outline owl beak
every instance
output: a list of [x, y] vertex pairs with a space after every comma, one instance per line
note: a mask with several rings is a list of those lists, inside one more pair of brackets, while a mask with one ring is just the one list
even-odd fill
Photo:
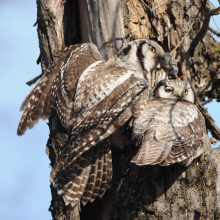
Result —
[[178, 94], [178, 95], [181, 100], [182, 94], [181, 90]]

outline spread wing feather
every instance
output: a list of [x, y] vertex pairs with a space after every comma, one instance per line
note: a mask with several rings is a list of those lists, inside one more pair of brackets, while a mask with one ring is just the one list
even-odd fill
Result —
[[[88, 130], [96, 125], [100, 125], [107, 124], [117, 119], [128, 106], [132, 103], [133, 107], [136, 99], [140, 97], [142, 93], [148, 92], [148, 87], [145, 80], [138, 79], [132, 75], [126, 80], [117, 86], [114, 90], [96, 105], [92, 108], [88, 110], [83, 110], [81, 115], [77, 119], [73, 125], [72, 132], [80, 132], [86, 129]], [[123, 124], [119, 122], [121, 126]]]
[[[85, 205], [89, 200], [93, 201], [97, 196], [102, 197], [102, 196], [111, 183], [112, 175], [112, 165], [110, 147], [103, 147], [105, 146], [103, 141], [108, 137], [115, 132], [115, 130], [127, 122], [132, 116], [132, 108], [140, 94], [145, 91], [148, 87], [145, 80], [137, 79], [133, 75], [119, 86], [103, 100], [99, 102], [99, 104], [88, 111], [79, 116], [74, 124], [72, 131], [72, 144], [65, 148], [52, 169], [50, 177], [55, 186], [57, 186], [57, 180], [63, 171], [72, 167], [72, 164], [79, 164], [78, 160], [89, 152], [93, 152], [93, 160], [89, 178], [82, 201]], [[100, 113], [99, 109], [105, 109]], [[97, 160], [97, 155], [99, 155], [99, 160]], [[101, 145], [103, 149], [99, 149]], [[93, 173], [97, 173], [95, 177]]]
[[[72, 146], [68, 148], [68, 157], [65, 156], [66, 153], [64, 153], [64, 157], [61, 156], [52, 170], [59, 170], [62, 166], [66, 167], [70, 165], [77, 157], [97, 144], [102, 141], [115, 132], [116, 129], [120, 127], [128, 121], [132, 116], [132, 105], [135, 104], [136, 99], [141, 92], [148, 88], [144, 82], [144, 81], [135, 79], [132, 75], [128, 80], [124, 82], [124, 86], [122, 85], [118, 86], [107, 98], [99, 103], [99, 106], [95, 106], [86, 117], [84, 113], [78, 118], [72, 130], [72, 137], [78, 137], [73, 139]], [[102, 109], [102, 104], [104, 110], [101, 114], [98, 109]], [[118, 97], [117, 92], [121, 92], [122, 96]], [[126, 84], [127, 90], [124, 90]]]
[[[51, 108], [57, 109], [56, 103], [62, 99], [66, 100], [64, 105], [67, 109], [66, 114], [67, 118], [75, 117], [72, 111], [73, 107], [72, 100], [74, 96], [78, 80], [83, 71], [94, 62], [103, 60], [96, 46], [92, 44], [76, 44], [78, 45], [73, 45], [60, 51], [55, 54], [56, 60], [50, 68], [50, 70], [45, 73], [36, 85], [27, 96], [23, 102], [20, 109], [21, 111], [25, 110], [23, 114], [20, 121], [17, 132], [18, 135], [23, 135], [27, 128], [31, 128], [37, 123], [40, 118], [49, 118], [51, 115]], [[61, 123], [66, 127], [69, 127], [70, 125], [69, 121], [65, 119], [65, 123]]]
[[97, 196], [102, 196], [109, 187], [110, 187], [112, 176], [111, 148], [109, 141], [104, 141], [96, 146], [95, 148], [92, 148], [80, 156], [67, 167], [59, 170], [54, 177], [51, 177], [51, 181], [56, 189], [57, 187], [58, 194], [62, 195], [64, 199], [66, 205], [70, 204], [73, 206], [79, 202], [81, 198], [84, 205], [89, 201], [93, 201]]
[[[75, 98], [75, 103], [74, 108], [76, 112], [80, 111], [87, 111], [91, 109], [95, 106], [99, 104], [103, 100], [105, 100], [108, 95], [115, 90], [115, 88], [131, 77], [134, 73], [134, 72], [121, 67], [117, 67], [117, 66], [112, 64], [107, 62], [97, 62], [90, 66], [81, 76], [78, 83]], [[120, 97], [120, 94], [117, 95]]]
[[41, 116], [41, 108], [43, 107], [43, 103], [51, 85], [52, 85], [53, 81], [56, 76], [56, 75], [49, 77], [48, 76], [47, 72], [40, 80], [37, 84], [31, 91], [26, 98], [22, 104], [21, 109], [22, 110], [25, 108], [24, 112], [19, 123], [18, 129], [17, 132], [18, 135], [23, 135], [25, 132], [27, 128], [31, 128], [37, 123]]

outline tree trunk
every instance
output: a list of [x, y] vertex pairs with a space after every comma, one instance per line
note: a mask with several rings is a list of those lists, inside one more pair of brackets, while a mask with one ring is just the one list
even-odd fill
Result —
[[[180, 79], [191, 83], [198, 97], [198, 105], [206, 120], [207, 127], [215, 139], [220, 140], [220, 132], [211, 117], [203, 106], [206, 98], [220, 100], [220, 72], [218, 71], [220, 46], [207, 31], [209, 24], [210, 16], [217, 12], [207, 5], [206, 1], [198, 0], [174, 1], [156, 0], [150, 1], [144, 0], [37, 0], [38, 13], [37, 18], [39, 43], [40, 47], [40, 56], [38, 60], [41, 64], [43, 73], [49, 68], [54, 59], [55, 52], [67, 46], [82, 42], [91, 42], [96, 44], [105, 60], [114, 55], [126, 42], [140, 38], [152, 39], [157, 42], [168, 52], [172, 52], [174, 57], [179, 60]], [[220, 219], [220, 182], [219, 178], [220, 170], [218, 150], [214, 149], [209, 156], [203, 156], [187, 168], [178, 163], [168, 167], [152, 166], [139, 167], [129, 162], [138, 150], [132, 145], [123, 151], [113, 149], [113, 181], [111, 189], [106, 192], [102, 199], [96, 199], [92, 204], [88, 204], [84, 207], [65, 206], [62, 198], [51, 185], [52, 199], [50, 209], [54, 220], [89, 219], [103, 220], [110, 219], [200, 219]], [[60, 149], [65, 146], [70, 131], [62, 127], [55, 113], [49, 120], [50, 134], [47, 145], [47, 150], [52, 166], [58, 157]]]

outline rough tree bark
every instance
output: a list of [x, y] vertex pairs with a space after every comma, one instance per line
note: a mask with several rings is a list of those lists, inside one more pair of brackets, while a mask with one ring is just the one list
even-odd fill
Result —
[[[54, 59], [54, 53], [58, 50], [70, 45], [82, 42], [91, 42], [96, 44], [102, 55], [106, 60], [113, 55], [128, 41], [140, 38], [145, 38], [155, 40], [168, 52], [172, 52], [174, 57], [179, 60], [180, 78], [191, 83], [198, 97], [198, 105], [205, 117], [207, 125], [214, 139], [220, 140], [220, 131], [203, 105], [214, 98], [220, 101], [220, 75], [219, 66], [220, 44], [214, 40], [208, 30], [210, 17], [218, 13], [219, 9], [213, 9], [203, 0], [170, 1], [160, 0], [77, 0], [37, 0], [38, 13], [37, 17], [38, 33], [40, 49], [40, 55], [37, 62], [41, 64], [43, 73], [49, 68]], [[50, 209], [54, 220], [87, 219], [98, 219], [102, 220], [111, 219], [191, 219], [197, 220], [202, 219], [220, 219], [220, 182], [219, 178], [220, 170], [218, 149], [213, 149], [210, 156], [203, 156], [195, 161], [191, 166], [187, 168], [179, 164], [175, 164], [169, 167], [151, 166], [138, 167], [130, 163], [130, 159], [137, 151], [137, 147], [131, 146], [124, 151], [113, 150], [113, 161], [114, 175], [112, 187], [106, 193], [101, 200], [97, 198], [94, 203], [88, 204], [79, 211], [80, 207], [65, 206], [62, 197], [58, 196], [55, 189], [51, 186], [52, 198]], [[69, 131], [62, 127], [55, 113], [49, 120], [50, 134], [47, 145], [47, 151], [52, 166], [58, 157], [60, 150], [65, 144], [68, 139]]]

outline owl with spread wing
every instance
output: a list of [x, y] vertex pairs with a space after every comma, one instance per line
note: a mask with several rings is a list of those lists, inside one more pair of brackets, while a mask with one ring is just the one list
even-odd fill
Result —
[[24, 112], [20, 121], [17, 133], [23, 135], [27, 128], [32, 128], [40, 118], [49, 118], [54, 110], [62, 124], [65, 128], [71, 128], [71, 137], [70, 144], [64, 147], [60, 156], [54, 165], [51, 172], [50, 179], [53, 185], [63, 197], [66, 205], [70, 204], [74, 206], [81, 198], [84, 205], [89, 201], [93, 201], [97, 196], [101, 197], [110, 185], [112, 176], [111, 145], [107, 138], [126, 123], [132, 116], [134, 107], [139, 100], [146, 102], [149, 93], [148, 82], [153, 71], [157, 68], [163, 68], [166, 73], [176, 76], [178, 72], [177, 63], [169, 53], [165, 53], [163, 49], [155, 42], [148, 40], [141, 39], [130, 42], [124, 47], [113, 57], [106, 61], [103, 60], [96, 46], [92, 44], [80, 44], [71, 46], [56, 53], [56, 60], [51, 67], [27, 96], [22, 104], [21, 108]]

